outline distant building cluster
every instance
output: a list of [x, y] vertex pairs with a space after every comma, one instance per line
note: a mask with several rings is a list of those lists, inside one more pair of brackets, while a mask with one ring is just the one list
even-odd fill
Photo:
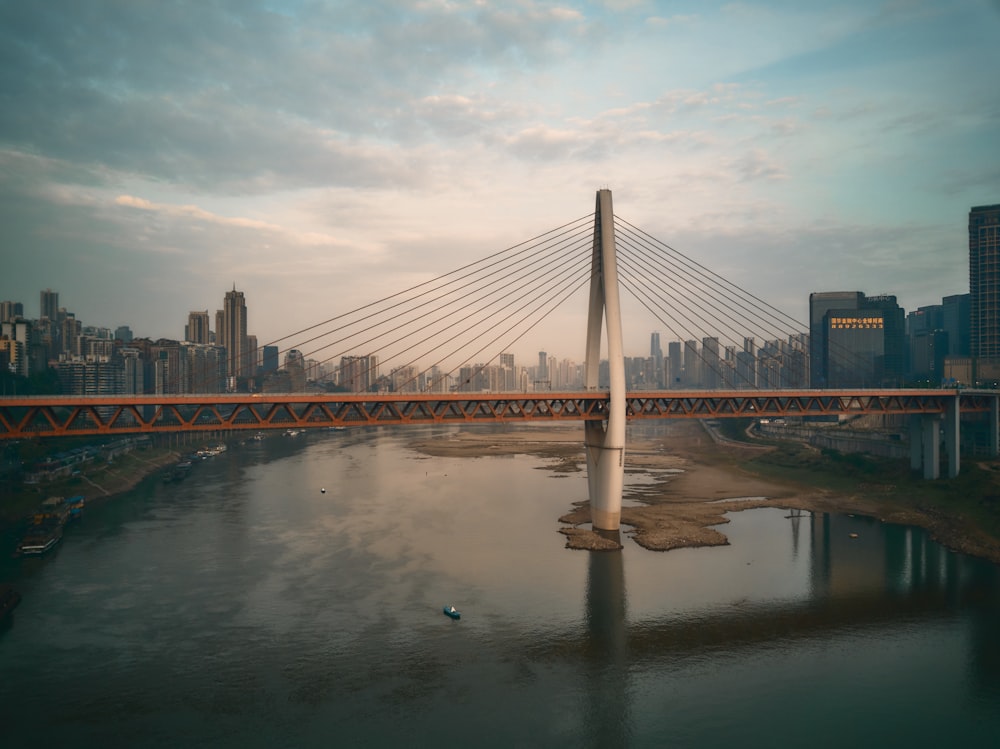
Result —
[[[189, 312], [182, 340], [135, 338], [129, 327], [107, 328], [85, 325], [59, 303], [58, 291], [41, 290], [39, 318], [27, 319], [22, 302], [0, 301], [0, 373], [27, 378], [43, 372], [55, 373], [62, 393], [81, 395], [215, 393], [239, 391], [290, 392], [330, 388], [348, 392], [459, 392], [564, 391], [584, 387], [584, 364], [538, 352], [537, 364], [517, 366], [513, 353], [446, 373], [437, 366], [424, 370], [409, 363], [381, 373], [379, 357], [373, 353], [343, 356], [336, 362], [315, 361], [294, 348], [282, 353], [276, 345], [259, 346], [255, 335], [249, 334], [246, 299], [233, 285], [213, 319], [208, 310]], [[715, 337], [670, 341], [663, 350], [659, 331], [651, 334], [649, 356], [625, 358], [626, 383], [629, 390], [700, 389], [850, 388], [955, 385], [997, 386], [1000, 381], [1000, 208], [1000, 204], [971, 208], [969, 216], [969, 293], [944, 296], [940, 302], [906, 313], [892, 295], [868, 296], [860, 291], [820, 291], [809, 294], [809, 330], [783, 339], [760, 340], [744, 336], [742, 345], [725, 343]], [[607, 386], [609, 369], [606, 360], [600, 366], [600, 384]]]
[[49, 370], [55, 373], [62, 393], [83, 395], [216, 393], [237, 390], [271, 361], [265, 356], [261, 362], [254, 335], [247, 334], [244, 294], [234, 289], [224, 295], [223, 308], [215, 314], [216, 331], [210, 330], [208, 311], [196, 311], [189, 314], [183, 340], [136, 338], [127, 325], [114, 329], [83, 325], [72, 312], [59, 306], [59, 293], [48, 288], [40, 293], [40, 316], [36, 319], [26, 319], [22, 303], [2, 302], [0, 308], [0, 369], [25, 377]]

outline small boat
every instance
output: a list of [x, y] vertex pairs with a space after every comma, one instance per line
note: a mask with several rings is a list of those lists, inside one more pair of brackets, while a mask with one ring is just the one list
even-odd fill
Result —
[[41, 555], [51, 550], [62, 539], [62, 531], [61, 527], [57, 527], [45, 533], [34, 532], [24, 537], [18, 545], [16, 551], [17, 555]]
[[74, 520], [79, 519], [82, 515], [85, 504], [85, 497], [82, 495], [76, 495], [69, 498], [64, 501], [69, 513], [68, 520]]
[[461, 613], [453, 606], [445, 606], [443, 609], [443, 613], [453, 619], [457, 620], [461, 618]]

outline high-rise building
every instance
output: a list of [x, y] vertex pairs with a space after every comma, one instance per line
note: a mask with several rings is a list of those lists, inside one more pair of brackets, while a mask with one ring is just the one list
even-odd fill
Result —
[[702, 367], [702, 362], [701, 355], [698, 349], [698, 344], [696, 340], [688, 340], [684, 342], [683, 357], [683, 387], [688, 388], [696, 388], [701, 387]]
[[277, 371], [279, 364], [279, 350], [278, 346], [270, 345], [264, 345], [261, 366], [265, 373], [273, 372]]
[[661, 347], [659, 332], [652, 332], [650, 344], [650, 356], [653, 361], [655, 387], [660, 388], [664, 387], [664, 381], [665, 377], [663, 363], [663, 351]]
[[46, 289], [40, 292], [40, 317], [56, 322], [59, 316], [59, 294], [49, 289]]
[[512, 391], [516, 390], [518, 385], [516, 374], [514, 353], [501, 353], [499, 357], [499, 365], [500, 369], [503, 373], [503, 383], [502, 390], [507, 391]]
[[23, 304], [19, 302], [8, 301], [4, 301], [0, 303], [0, 323], [12, 321], [16, 319], [24, 316], [23, 308]]
[[820, 292], [810, 294], [810, 325], [811, 387], [855, 387], [900, 386], [905, 376], [906, 361], [905, 314], [892, 295], [866, 297], [862, 292]]
[[224, 311], [220, 309], [215, 312], [215, 327], [213, 332], [210, 332], [210, 336], [215, 344], [224, 347], [223, 339], [223, 335], [225, 315]]
[[971, 208], [969, 216], [969, 264], [971, 320], [971, 355], [975, 358], [1000, 359], [1000, 204]]
[[140, 395], [145, 392], [144, 369], [141, 351], [135, 348], [123, 347], [120, 351], [123, 369], [123, 394]]
[[338, 384], [349, 392], [369, 392], [378, 378], [378, 359], [376, 354], [367, 356], [342, 356], [338, 372]]
[[943, 329], [948, 333], [948, 348], [947, 355], [955, 357], [970, 357], [970, 339], [971, 305], [970, 294], [948, 295], [942, 299], [942, 321]]
[[700, 386], [709, 389], [717, 389], [722, 386], [723, 376], [720, 354], [719, 339], [715, 337], [704, 337], [702, 341], [702, 361], [703, 365]]
[[292, 392], [301, 392], [305, 390], [306, 383], [305, 360], [303, 355], [297, 349], [291, 349], [286, 353], [284, 365], [284, 369], [288, 373], [290, 381], [290, 387]]
[[226, 293], [224, 300], [221, 336], [220, 344], [227, 350], [227, 374], [230, 379], [251, 376], [253, 373], [249, 359], [249, 354], [247, 336], [247, 310], [243, 292], [237, 291], [234, 284], [233, 290]]
[[30, 351], [32, 340], [32, 322], [24, 319], [17, 319], [0, 323], [0, 339], [6, 342], [2, 345], [7, 354], [7, 364], [15, 374], [26, 377], [31, 373], [30, 360]]
[[809, 296], [810, 319], [810, 384], [814, 389], [828, 386], [826, 378], [828, 368], [826, 332], [824, 323], [825, 315], [831, 310], [840, 309], [857, 310], [860, 304], [862, 292], [813, 292]]
[[679, 388], [681, 385], [681, 380], [683, 369], [682, 349], [680, 341], [670, 341], [668, 345], [667, 372], [667, 382], [665, 383], [668, 388]]
[[188, 322], [185, 328], [185, 340], [189, 342], [203, 344], [210, 344], [210, 338], [209, 315], [207, 310], [203, 311], [193, 311], [189, 312]]
[[[248, 334], [247, 339], [246, 359], [248, 363], [246, 373], [246, 377], [252, 377], [256, 375], [257, 370], [260, 365], [261, 352], [258, 347], [258, 340], [256, 335]], [[307, 379], [309, 374], [307, 366]]]

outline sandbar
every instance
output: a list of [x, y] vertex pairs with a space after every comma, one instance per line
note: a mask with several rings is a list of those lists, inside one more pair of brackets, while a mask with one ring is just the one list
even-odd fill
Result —
[[[755, 451], [773, 449], [767, 446], [721, 440], [698, 420], [676, 420], [629, 436], [626, 458], [626, 474], [645, 473], [642, 481], [630, 482], [626, 475], [620, 533], [647, 550], [663, 552], [678, 548], [728, 545], [724, 529], [730, 512], [762, 507], [871, 516], [885, 522], [922, 527], [946, 547], [1000, 563], [1000, 542], [958, 518], [908, 504], [874, 486], [859, 485], [856, 491], [839, 493], [791, 481], [760, 477], [740, 464]], [[547, 469], [564, 473], [585, 470], [582, 427], [552, 427], [512, 426], [508, 429], [485, 431], [471, 430], [411, 443], [412, 448], [427, 455], [460, 457], [529, 454], [545, 458]], [[614, 535], [591, 530], [589, 502], [585, 496], [574, 502], [558, 520], [568, 548], [597, 551], [622, 548]]]

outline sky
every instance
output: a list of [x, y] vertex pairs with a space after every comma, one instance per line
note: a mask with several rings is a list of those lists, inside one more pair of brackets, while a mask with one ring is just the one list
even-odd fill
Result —
[[[809, 292], [843, 290], [894, 295], [907, 311], [968, 291], [968, 210], [1000, 201], [1000, 0], [865, 0], [725, 2], [540, 2], [536, 0], [280, 1], [0, 0], [0, 300], [21, 301], [27, 317], [38, 317], [40, 290], [58, 290], [62, 305], [86, 325], [131, 327], [136, 336], [181, 339], [189, 310], [218, 310], [234, 285], [247, 299], [249, 331], [263, 344], [490, 255], [592, 212], [597, 189], [612, 189], [615, 214], [805, 323]], [[587, 298], [582, 295], [578, 314], [566, 314], [521, 343], [524, 357], [539, 349], [579, 361], [584, 355]], [[655, 321], [628, 310], [624, 319], [626, 355], [647, 355]]]

